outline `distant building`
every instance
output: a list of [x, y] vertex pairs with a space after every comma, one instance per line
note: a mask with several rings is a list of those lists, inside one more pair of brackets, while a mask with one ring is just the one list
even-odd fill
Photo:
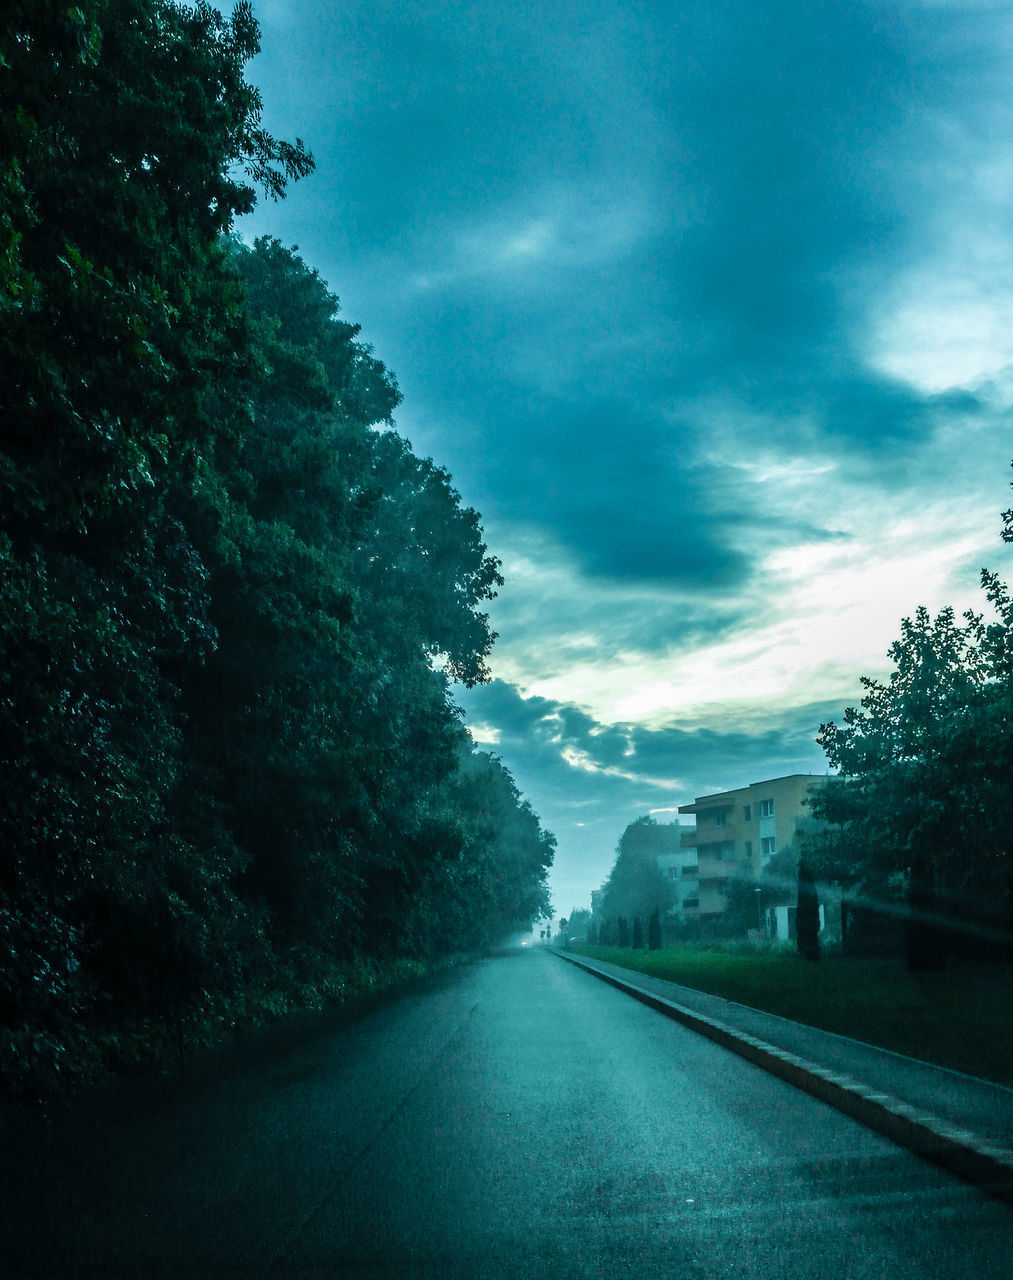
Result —
[[693, 835], [692, 829], [673, 824], [665, 829], [671, 831], [672, 848], [657, 855], [657, 863], [670, 883], [672, 899], [667, 913], [669, 917], [683, 923], [695, 921], [699, 915], [699, 884], [697, 850], [692, 840], [687, 841], [687, 837]]
[[[695, 830], [684, 831], [684, 843], [693, 849], [697, 858], [698, 910], [701, 922], [717, 916], [727, 908], [726, 885], [734, 877], [757, 881], [775, 853], [792, 845], [800, 819], [808, 815], [804, 805], [805, 798], [827, 782], [825, 775], [802, 774], [760, 782], [735, 790], [698, 797], [692, 804], [679, 807], [678, 813], [695, 816]], [[775, 901], [766, 905], [765, 931], [769, 937], [793, 937], [793, 902], [789, 891], [774, 894]]]

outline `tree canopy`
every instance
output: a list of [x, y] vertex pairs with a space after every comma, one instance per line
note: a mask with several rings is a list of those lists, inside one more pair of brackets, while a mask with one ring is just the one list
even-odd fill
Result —
[[631, 921], [638, 917], [647, 922], [656, 909], [663, 916], [671, 902], [671, 888], [657, 861], [658, 854], [678, 849], [679, 827], [659, 824], [649, 816], [644, 816], [629, 825], [621, 837], [616, 850], [616, 858], [609, 876], [603, 887], [602, 917], [608, 920], [625, 919]]
[[304, 144], [275, 141], [262, 127], [260, 97], [244, 76], [260, 38], [247, 2], [226, 18], [204, 0], [86, 0], [73, 7], [38, 0], [7, 5], [0, 34], [0, 299], [0, 764], [7, 784], [0, 808], [0, 993], [4, 1011], [1, 1074], [12, 1088], [41, 1088], [144, 1027], [228, 1024], [248, 1011], [333, 987], [340, 966], [404, 956], [423, 958], [480, 945], [549, 911], [545, 882], [554, 844], [500, 762], [471, 747], [451, 687], [486, 679], [493, 637], [484, 607], [501, 581], [475, 512], [463, 506], [446, 470], [414, 453], [392, 424], [400, 390], [316, 272], [275, 239], [246, 246], [231, 233], [260, 190], [273, 199], [313, 167]]
[[[847, 708], [842, 722], [822, 725], [819, 738], [831, 766], [839, 771], [810, 801], [812, 812], [826, 824], [805, 841], [816, 874], [860, 889], [877, 900], [906, 883], [928, 913], [940, 909], [985, 933], [1008, 923], [1013, 875], [1010, 853], [1013, 816], [1013, 683], [1010, 662], [1013, 610], [1007, 589], [994, 573], [984, 571], [981, 582], [989, 605], [988, 615], [967, 612], [961, 620], [950, 607], [933, 617], [923, 608], [901, 622], [901, 635], [888, 652], [894, 667], [886, 683], [865, 677], [860, 708]], [[935, 899], [932, 885], [943, 892]]]

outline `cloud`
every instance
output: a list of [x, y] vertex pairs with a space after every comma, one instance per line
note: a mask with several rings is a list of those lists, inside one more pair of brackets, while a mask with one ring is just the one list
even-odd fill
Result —
[[602, 796], [602, 778], [614, 788], [613, 799], [603, 800], [608, 808], [617, 794], [648, 798], [654, 808], [663, 804], [659, 791], [678, 804], [708, 788], [720, 790], [764, 777], [814, 768], [823, 758], [814, 741], [820, 722], [841, 715], [840, 703], [797, 706], [788, 717], [779, 717], [776, 726], [755, 723], [746, 728], [684, 728], [674, 722], [652, 730], [634, 722], [606, 725], [574, 705], [535, 695], [525, 696], [506, 682], [495, 680], [487, 685], [457, 692], [469, 724], [495, 725], [498, 732], [497, 753], [543, 791], [557, 787], [561, 804], [583, 806], [590, 798]]
[[[778, 415], [789, 448], [799, 442], [791, 424], [860, 449], [920, 441], [937, 406], [898, 374], [911, 368], [901, 357], [873, 360], [868, 341], [869, 316], [892, 293], [895, 335], [921, 254], [965, 228], [972, 212], [944, 178], [996, 172], [989, 112], [1001, 100], [991, 43], [1002, 20], [995, 10], [970, 15], [896, 3], [872, 9], [841, 1], [816, 8], [798, 1], [774, 12], [751, 3], [689, 5], [670, 15], [607, 4], [542, 6], [537, 19], [499, 6], [311, 6], [315, 60], [330, 96], [328, 117], [317, 106], [320, 74], [291, 90], [321, 134], [319, 175], [292, 193], [327, 187], [338, 200], [325, 229], [355, 248], [333, 276], [354, 281], [379, 321], [378, 343], [410, 392], [424, 447], [441, 436], [448, 408], [462, 423], [452, 470], [490, 517], [546, 524], [598, 577], [741, 577], [748, 569], [730, 547], [700, 454], [709, 432], [703, 412], [715, 391], [746, 408], [740, 442], [747, 448], [756, 414]], [[1004, 191], [994, 176], [989, 198], [998, 207]]]
[[901, 616], [917, 607], [975, 604], [978, 563], [1004, 568], [996, 534], [1007, 491], [1013, 376], [1007, 338], [1012, 315], [1013, 15], [1007, 5], [888, 0], [875, 4], [706, 0], [671, 6], [552, 0], [538, 7], [309, 0], [261, 7], [265, 52], [252, 67], [272, 132], [305, 138], [319, 160], [317, 174], [247, 221], [245, 234], [276, 233], [322, 272], [405, 392], [398, 428], [450, 470], [466, 502], [478, 508], [507, 582], [492, 608], [496, 683], [467, 697], [475, 732], [525, 778], [583, 849], [611, 850], [625, 821], [700, 789], [721, 789], [813, 759], [816, 713], [857, 699], [857, 675], [881, 671]]
[[677, 807], [702, 794], [796, 772], [824, 772], [826, 763], [814, 740], [820, 722], [840, 714], [841, 707], [821, 705], [798, 708], [776, 728], [755, 724], [749, 730], [681, 728], [677, 723], [653, 730], [634, 723], [605, 725], [571, 704], [537, 696], [524, 697], [511, 685], [497, 681], [457, 694], [469, 724], [495, 725], [499, 733], [495, 751], [515, 776], [518, 786], [559, 841], [553, 879], [558, 896], [579, 903], [608, 875], [617, 842], [627, 824], [650, 812], [664, 820], [674, 820]]

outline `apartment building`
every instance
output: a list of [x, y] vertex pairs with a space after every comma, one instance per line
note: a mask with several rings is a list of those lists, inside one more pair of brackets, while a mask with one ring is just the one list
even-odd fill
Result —
[[[719, 914], [726, 907], [725, 886], [731, 877], [758, 878], [776, 852], [789, 846], [794, 839], [798, 822], [806, 813], [804, 799], [827, 781], [825, 775], [799, 774], [755, 783], [743, 788], [696, 798], [693, 804], [681, 806], [677, 812], [695, 816], [695, 829], [684, 832], [684, 840], [695, 849], [697, 858], [698, 908], [700, 920]], [[768, 915], [767, 932], [780, 937], [780, 917]], [[780, 910], [787, 921], [787, 898], [784, 903], [768, 905], [768, 911]]]
[[691, 828], [671, 825], [672, 848], [658, 853], [657, 862], [670, 885], [672, 896], [667, 916], [683, 923], [690, 922], [699, 918], [699, 881], [697, 852]]

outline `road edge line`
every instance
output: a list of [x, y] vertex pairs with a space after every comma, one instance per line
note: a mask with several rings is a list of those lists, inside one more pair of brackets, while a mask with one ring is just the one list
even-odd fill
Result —
[[608, 983], [669, 1018], [702, 1035], [831, 1106], [909, 1150], [1007, 1204], [1013, 1204], [1013, 1150], [982, 1139], [968, 1131], [874, 1089], [844, 1073], [827, 1070], [810, 1061], [686, 1007], [552, 947], [555, 955]]

